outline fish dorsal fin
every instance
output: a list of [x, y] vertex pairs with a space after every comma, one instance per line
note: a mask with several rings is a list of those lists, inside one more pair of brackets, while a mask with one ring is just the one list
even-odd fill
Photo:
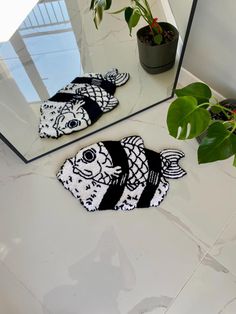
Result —
[[145, 153], [144, 143], [142, 138], [139, 136], [130, 136], [132, 137], [128, 137], [121, 140], [121, 144], [123, 147], [126, 153], [128, 159], [129, 171], [127, 182], [127, 185], [128, 189], [132, 191], [136, 189], [140, 184], [144, 184], [147, 180], [148, 176], [148, 168], [149, 170], [148, 164]]
[[140, 147], [142, 149], [144, 149], [144, 144], [143, 139], [139, 136], [132, 136], [124, 138], [121, 140], [121, 144], [126, 145], [132, 145]]
[[129, 79], [129, 73], [121, 73], [115, 68], [114, 68], [110, 70], [104, 75], [104, 79], [114, 84], [119, 87], [120, 86], [124, 85]]

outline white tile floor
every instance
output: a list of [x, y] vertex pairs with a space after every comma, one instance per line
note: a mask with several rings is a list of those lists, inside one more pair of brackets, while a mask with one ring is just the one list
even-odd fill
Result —
[[[168, 135], [165, 121], [168, 104], [165, 103], [87, 138], [53, 154], [27, 165], [22, 163], [4, 143], [0, 144], [0, 314], [139, 314], [144, 313], [161, 314], [236, 314], [236, 254], [234, 250], [236, 246], [236, 205], [235, 186], [236, 174], [229, 161], [199, 166], [196, 160], [196, 141], [184, 142], [175, 140]], [[166, 198], [159, 208], [138, 209], [128, 212], [118, 212], [112, 211], [89, 213], [62, 186], [55, 178], [55, 174], [65, 159], [74, 154], [82, 147], [100, 140], [116, 139], [135, 134], [142, 136], [146, 147], [158, 151], [164, 148], [177, 148], [183, 150], [187, 156], [180, 162], [189, 175], [179, 180], [170, 182], [170, 190]]]

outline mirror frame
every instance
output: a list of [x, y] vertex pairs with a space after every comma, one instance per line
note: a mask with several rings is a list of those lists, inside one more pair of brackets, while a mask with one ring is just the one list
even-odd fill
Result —
[[31, 159], [26, 159], [7, 139], [1, 132], [0, 134], [0, 139], [25, 163], [29, 163], [33, 161], [43, 157], [65, 147], [94, 134], [98, 132], [114, 125], [127, 119], [145, 111], [151, 108], [171, 99], [174, 97], [174, 92], [176, 88], [178, 81], [186, 49], [188, 40], [190, 33], [196, 8], [198, 1], [199, 0], [193, 0], [190, 12], [186, 30], [185, 35], [183, 40], [183, 44], [176, 73], [174, 80], [173, 88], [170, 96], [162, 100], [134, 113], [129, 115], [103, 127], [95, 131], [89, 133], [83, 136], [78, 138], [58, 147], [48, 151]]

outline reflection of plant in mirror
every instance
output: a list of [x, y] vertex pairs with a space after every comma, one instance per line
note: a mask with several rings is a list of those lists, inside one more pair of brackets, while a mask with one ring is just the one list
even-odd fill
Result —
[[234, 161], [233, 165], [236, 166], [236, 103], [230, 104], [224, 102], [224, 105], [212, 96], [212, 92], [208, 86], [202, 83], [197, 82], [189, 85], [181, 89], [177, 89], [175, 92], [178, 97], [171, 104], [168, 111], [167, 119], [167, 123], [170, 135], [180, 140], [191, 139], [203, 135], [198, 151], [198, 163], [204, 163], [213, 162], [219, 160], [224, 160], [234, 155]]
[[[150, 43], [153, 45], [159, 45], [167, 42], [172, 41], [174, 34], [171, 30], [165, 30], [161, 27], [156, 18], [154, 18], [149, 4], [147, 0], [129, 0], [129, 5], [117, 11], [110, 13], [116, 14], [124, 12], [124, 18], [128, 25], [129, 29], [131, 35], [133, 29], [138, 23], [141, 17], [146, 21], [149, 26], [150, 30], [149, 34], [146, 35], [143, 41]], [[93, 10], [94, 14], [94, 22], [97, 29], [102, 20], [104, 11], [109, 10], [112, 4], [112, 0], [91, 0], [90, 6], [90, 10]]]

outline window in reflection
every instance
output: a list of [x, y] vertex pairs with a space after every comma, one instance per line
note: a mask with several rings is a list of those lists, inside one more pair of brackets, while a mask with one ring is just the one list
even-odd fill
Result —
[[10, 72], [14, 79], [17, 84], [17, 85], [21, 92], [25, 97], [28, 102], [39, 101], [40, 99], [38, 94], [25, 70], [25, 68], [22, 63], [12, 45], [11, 42], [7, 42], [2, 45], [0, 56], [4, 59], [4, 60], [9, 72]]
[[22, 24], [19, 29], [12, 37], [10, 41], [1, 46], [1, 55], [8, 67], [10, 72], [27, 102], [33, 103], [44, 100], [50, 97], [60, 88], [82, 73], [82, 68], [80, 58], [80, 54], [66, 5], [64, 0], [57, 1], [53, 0], [45, 0], [37, 4]]

